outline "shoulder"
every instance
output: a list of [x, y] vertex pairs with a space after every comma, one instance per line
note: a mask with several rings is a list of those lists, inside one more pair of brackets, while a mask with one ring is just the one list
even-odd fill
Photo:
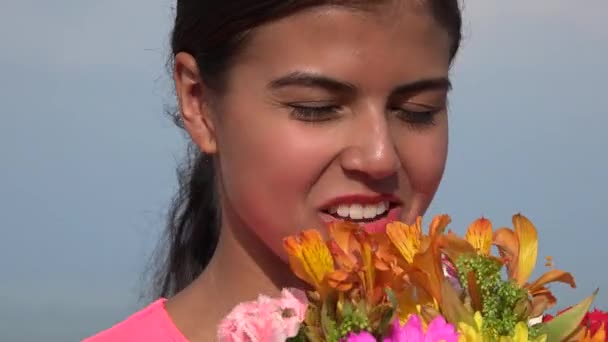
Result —
[[154, 302], [145, 308], [112, 327], [82, 341], [85, 342], [127, 342], [125, 341], [134, 342], [188, 342], [185, 338], [173, 323], [164, 307], [166, 299], [159, 299]]

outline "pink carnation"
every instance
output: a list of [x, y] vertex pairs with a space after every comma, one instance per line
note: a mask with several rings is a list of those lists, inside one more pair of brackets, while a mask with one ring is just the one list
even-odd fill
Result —
[[304, 319], [308, 303], [305, 292], [295, 289], [284, 289], [278, 299], [260, 295], [257, 301], [245, 302], [238, 305], [221, 321], [218, 330], [218, 338], [220, 342], [251, 342], [256, 341], [283, 342], [288, 338], [296, 336]]

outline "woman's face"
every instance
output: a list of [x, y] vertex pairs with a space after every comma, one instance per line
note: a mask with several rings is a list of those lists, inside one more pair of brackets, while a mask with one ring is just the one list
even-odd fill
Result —
[[360, 222], [369, 230], [380, 229], [389, 220], [412, 221], [426, 210], [437, 189], [443, 174], [448, 144], [448, 122], [446, 113], [450, 42], [447, 32], [422, 8], [402, 4], [380, 7], [371, 11], [358, 11], [337, 7], [323, 7], [303, 12], [258, 28], [229, 72], [226, 92], [218, 101], [213, 121], [223, 214], [230, 224], [251, 230], [278, 255], [283, 255], [282, 238], [307, 228], [321, 228], [328, 222], [345, 219]]

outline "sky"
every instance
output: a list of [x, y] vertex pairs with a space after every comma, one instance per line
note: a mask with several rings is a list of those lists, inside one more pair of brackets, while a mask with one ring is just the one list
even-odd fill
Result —
[[[0, 157], [0, 341], [77, 341], [117, 322], [149, 303], [140, 297], [147, 284], [143, 277], [164, 222], [166, 210], [176, 187], [175, 168], [185, 149], [185, 139], [165, 115], [165, 105], [172, 105], [172, 89], [165, 67], [173, 12], [170, 0], [45, 1], [24, 0], [0, 2]], [[605, 28], [606, 0], [535, 0], [469, 0], [464, 3], [465, 38], [452, 75], [454, 87], [450, 100], [450, 149], [445, 177], [427, 216], [448, 212], [453, 219], [451, 228], [462, 234], [470, 222], [483, 215], [497, 226], [511, 225], [511, 215], [521, 212], [536, 224], [540, 237], [538, 276], [544, 256], [553, 256], [557, 267], [573, 272], [578, 284], [576, 290], [560, 285], [552, 287], [560, 299], [559, 307], [570, 306], [600, 287], [596, 303], [608, 310], [608, 276], [603, 262], [608, 259], [608, 224], [604, 217], [608, 191], [608, 156], [607, 152], [608, 102], [606, 82], [608, 75], [608, 32]]]

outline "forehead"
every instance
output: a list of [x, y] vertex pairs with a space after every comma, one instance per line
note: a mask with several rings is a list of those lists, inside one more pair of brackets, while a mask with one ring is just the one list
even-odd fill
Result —
[[363, 87], [380, 87], [425, 78], [446, 77], [449, 70], [450, 58], [450, 42], [448, 32], [435, 21], [430, 12], [418, 5], [403, 5], [411, 1], [396, 1], [392, 5], [378, 6], [368, 10], [357, 10], [336, 6], [326, 6], [310, 9], [259, 27], [253, 33], [250, 40], [236, 64], [235, 68], [253, 68], [258, 75], [262, 73], [270, 78], [296, 71], [305, 71], [316, 72], [343, 79]]

